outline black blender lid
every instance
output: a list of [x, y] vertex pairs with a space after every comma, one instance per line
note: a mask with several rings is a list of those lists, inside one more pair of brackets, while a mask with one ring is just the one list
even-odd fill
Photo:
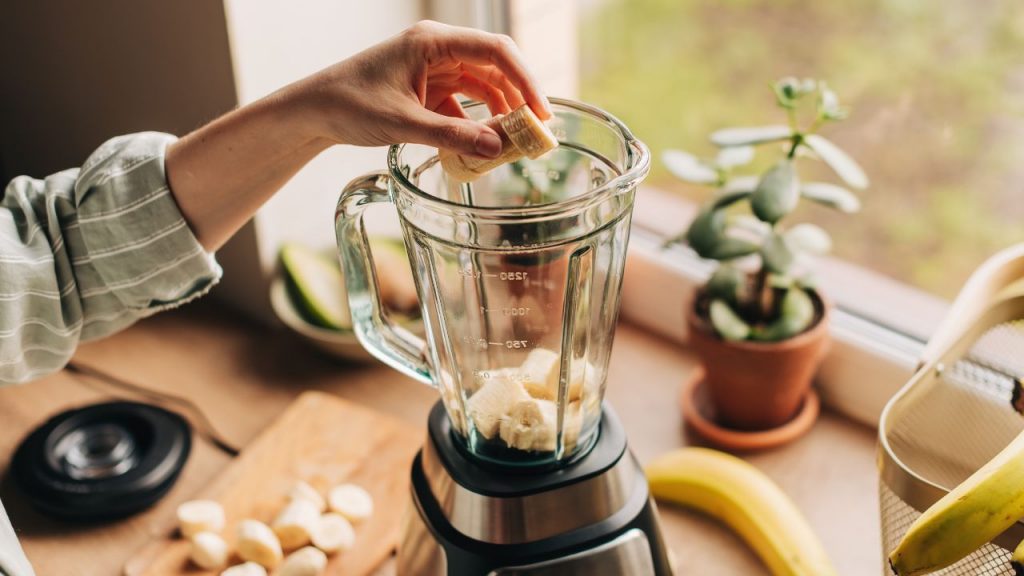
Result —
[[62, 519], [97, 520], [123, 517], [149, 507], [167, 492], [176, 480], [185, 464], [191, 448], [190, 430], [186, 420], [177, 414], [155, 406], [135, 402], [120, 401], [91, 405], [66, 411], [51, 418], [27, 436], [15, 453], [10, 471], [16, 484], [36, 510], [46, 515]]
[[602, 404], [602, 415], [596, 442], [589, 451], [563, 465], [531, 469], [514, 466], [505, 467], [473, 458], [453, 435], [451, 424], [442, 402], [438, 401], [432, 409], [428, 418], [428, 428], [429, 438], [446, 470], [455, 482], [477, 494], [496, 497], [518, 497], [556, 489], [562, 486], [570, 485], [600, 474], [614, 466], [626, 452], [626, 435], [614, 411], [606, 404]]

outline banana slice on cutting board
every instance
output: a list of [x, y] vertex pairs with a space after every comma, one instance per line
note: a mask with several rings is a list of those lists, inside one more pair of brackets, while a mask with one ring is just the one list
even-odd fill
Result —
[[309, 546], [307, 546], [292, 553], [285, 559], [281, 565], [275, 572], [275, 576], [318, 576], [322, 574], [326, 568], [327, 562], [327, 557], [325, 553], [319, 549]]
[[312, 503], [318, 512], [323, 512], [326, 508], [326, 502], [324, 498], [313, 486], [306, 482], [300, 480], [293, 485], [288, 494], [289, 501], [304, 500]]
[[363, 488], [354, 484], [342, 484], [332, 489], [328, 495], [328, 505], [331, 511], [341, 515], [351, 522], [357, 522], [367, 519], [372, 515], [374, 506], [372, 496]]
[[351, 523], [341, 514], [331, 512], [321, 515], [311, 537], [311, 541], [314, 546], [327, 553], [333, 553], [343, 550], [351, 549], [355, 541], [355, 532]]
[[178, 506], [176, 513], [180, 532], [188, 539], [201, 532], [219, 532], [224, 528], [225, 516], [223, 507], [217, 502], [210, 500], [194, 500], [185, 502]]
[[272, 524], [272, 528], [278, 539], [282, 548], [287, 549], [294, 549], [309, 544], [311, 536], [320, 518], [320, 511], [314, 503], [305, 499], [297, 499], [291, 501], [279, 514]]
[[209, 570], [221, 568], [227, 565], [229, 553], [228, 545], [221, 536], [213, 532], [201, 532], [194, 535], [191, 540], [190, 560], [200, 568]]
[[271, 528], [265, 524], [256, 520], [247, 519], [240, 522], [237, 529], [237, 550], [239, 555], [243, 560], [255, 562], [267, 568], [273, 568], [279, 564], [283, 556], [282, 548], [277, 536]]
[[486, 158], [464, 155], [448, 150], [439, 150], [438, 156], [442, 167], [451, 179], [461, 182], [472, 182], [487, 172], [501, 165], [516, 161], [524, 157], [535, 159], [557, 147], [558, 141], [547, 125], [538, 118], [526, 104], [505, 115], [499, 115], [484, 122], [497, 132], [502, 141], [502, 152], [497, 158]]
[[220, 576], [267, 576], [267, 572], [265, 568], [259, 564], [254, 562], [246, 562], [228, 568], [220, 573]]

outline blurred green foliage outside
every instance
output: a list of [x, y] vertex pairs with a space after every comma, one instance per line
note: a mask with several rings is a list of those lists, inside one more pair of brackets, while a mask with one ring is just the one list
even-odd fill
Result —
[[[654, 152], [657, 160], [648, 183], [704, 200], [711, 190], [675, 181], [660, 162], [661, 151], [675, 147], [710, 158], [715, 154], [706, 134], [720, 127], [785, 123], [785, 114], [775, 106], [769, 83], [784, 76], [824, 78], [852, 111], [851, 118], [821, 131], [859, 161], [872, 179], [871, 187], [861, 194], [864, 210], [853, 218], [810, 205], [792, 218], [817, 222], [832, 232], [836, 254], [948, 298], [954, 295], [967, 276], [986, 256], [1012, 243], [1024, 241], [1024, 1], [1009, 0], [583, 0], [580, 7], [581, 97], [618, 115]], [[836, 181], [828, 169], [803, 159], [804, 178]], [[761, 171], [775, 155], [763, 149], [751, 169]]]

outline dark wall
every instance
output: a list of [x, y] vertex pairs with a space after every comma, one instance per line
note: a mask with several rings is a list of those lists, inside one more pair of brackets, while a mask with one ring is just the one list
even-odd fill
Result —
[[64, 168], [79, 165], [95, 147], [111, 136], [145, 130], [165, 131], [181, 135], [237, 105], [233, 77], [223, 3], [215, 0], [0, 0], [0, 190], [15, 175], [42, 176]]

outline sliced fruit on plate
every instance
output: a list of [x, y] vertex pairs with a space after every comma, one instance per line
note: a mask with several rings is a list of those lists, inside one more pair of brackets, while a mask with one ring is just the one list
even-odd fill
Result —
[[400, 238], [395, 238], [379, 236], [370, 239], [370, 243], [379, 285], [381, 298], [390, 309], [405, 313], [415, 312], [418, 307], [418, 298], [415, 284], [404, 243]]
[[285, 244], [280, 251], [280, 258], [297, 303], [311, 322], [324, 327], [339, 330], [349, 330], [352, 326], [343, 274], [338, 264], [315, 250], [296, 244]]

